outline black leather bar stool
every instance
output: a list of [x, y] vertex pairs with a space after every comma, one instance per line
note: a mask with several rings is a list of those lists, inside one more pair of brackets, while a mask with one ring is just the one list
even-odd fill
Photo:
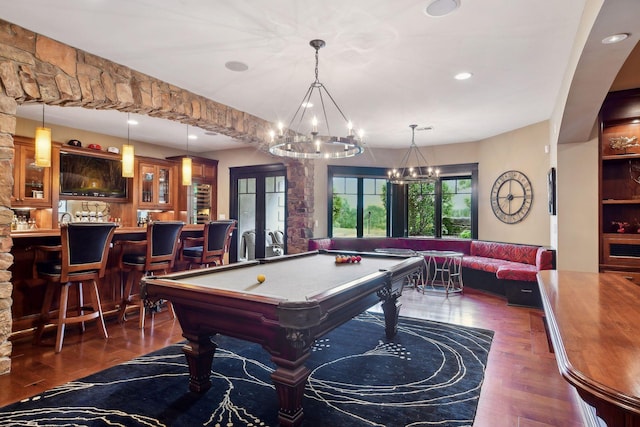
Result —
[[[178, 221], [153, 221], [147, 224], [146, 240], [140, 241], [121, 241], [122, 246], [122, 254], [119, 265], [122, 271], [126, 273], [126, 282], [123, 301], [119, 310], [118, 318], [120, 322], [125, 322], [127, 307], [133, 305], [138, 305], [140, 314], [139, 327], [144, 329], [145, 319], [145, 304], [139, 293], [133, 294], [134, 283], [139, 285], [142, 277], [153, 273], [167, 274], [173, 267], [177, 253], [181, 231], [185, 223]], [[168, 305], [173, 317], [173, 308], [168, 301]]]
[[[55, 352], [59, 353], [62, 348], [66, 324], [81, 323], [84, 332], [84, 321], [96, 319], [100, 333], [107, 340], [108, 335], [104, 321], [99, 294], [98, 282], [105, 274], [109, 249], [116, 226], [112, 223], [75, 223], [61, 225], [61, 246], [35, 246], [36, 254], [34, 262], [34, 271], [37, 276], [47, 281], [43, 305], [35, 337], [36, 342], [40, 343], [45, 326], [49, 323], [57, 323], [57, 331]], [[69, 290], [73, 284], [77, 285], [77, 314], [73, 316], [69, 314]], [[59, 290], [59, 307], [57, 319], [49, 319], [54, 297]], [[87, 281], [91, 283], [88, 291], [91, 306], [85, 306], [83, 286]]]
[[190, 270], [193, 264], [198, 264], [200, 267], [212, 265], [222, 265], [224, 262], [224, 257], [228, 252], [233, 232], [236, 228], [237, 220], [221, 220], [219, 221], [209, 221], [205, 223], [203, 231], [203, 237], [199, 238], [185, 238], [182, 253], [182, 260], [187, 262], [187, 268]]

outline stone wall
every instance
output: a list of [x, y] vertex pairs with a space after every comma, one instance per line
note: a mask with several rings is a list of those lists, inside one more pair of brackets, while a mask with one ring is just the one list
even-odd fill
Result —
[[[256, 149], [266, 150], [272, 123], [216, 102], [92, 54], [61, 43], [7, 22], [0, 20], [0, 167], [0, 270], [0, 374], [10, 372], [11, 343], [7, 339], [11, 330], [11, 286], [9, 268], [12, 264], [10, 231], [11, 211], [11, 189], [13, 185], [13, 135], [15, 131], [15, 112], [18, 103], [38, 103], [99, 109], [113, 109], [177, 121], [256, 144]], [[313, 228], [313, 164], [308, 161], [287, 160], [289, 186], [288, 203], [288, 251], [292, 253], [304, 251]]]

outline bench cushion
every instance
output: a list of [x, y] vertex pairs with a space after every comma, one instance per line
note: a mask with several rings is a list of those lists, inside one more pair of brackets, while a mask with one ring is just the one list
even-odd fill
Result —
[[538, 250], [536, 258], [536, 265], [538, 270], [548, 270], [555, 269], [555, 251], [551, 250], [540, 247]]
[[516, 266], [503, 265], [498, 268], [496, 275], [498, 279], [504, 279], [518, 281], [536, 282], [537, 267], [532, 265], [526, 264], [520, 264]]
[[462, 260], [462, 266], [465, 267], [488, 272], [492, 273], [496, 273], [501, 266], [510, 262], [503, 260], [487, 257], [475, 256], [469, 255], [471, 256], [465, 256]]
[[536, 262], [539, 246], [524, 245], [485, 241], [478, 241], [476, 240], [471, 242], [470, 254], [474, 256], [484, 257], [504, 260], [534, 265], [536, 265]]
[[529, 281], [536, 281], [537, 266], [533, 265], [509, 261], [486, 257], [470, 256], [465, 256], [462, 261], [463, 267], [494, 273], [498, 279], [503, 279]]

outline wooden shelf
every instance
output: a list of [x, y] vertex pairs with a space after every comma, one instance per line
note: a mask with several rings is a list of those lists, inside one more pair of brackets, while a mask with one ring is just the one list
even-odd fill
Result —
[[604, 205], [616, 205], [635, 204], [640, 204], [640, 199], [606, 199], [602, 201], [603, 206]]
[[631, 153], [629, 154], [609, 155], [603, 155], [602, 158], [603, 161], [616, 160], [640, 159], [640, 154], [636, 153]]
[[628, 236], [635, 237], [639, 239], [640, 239], [640, 234], [636, 233], [603, 233], [603, 237], [606, 238], [618, 237], [623, 236]]

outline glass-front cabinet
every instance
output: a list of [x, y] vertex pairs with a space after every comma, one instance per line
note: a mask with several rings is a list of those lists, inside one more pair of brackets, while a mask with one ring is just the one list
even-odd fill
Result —
[[171, 163], [155, 162], [149, 160], [139, 161], [139, 176], [138, 207], [148, 209], [160, 209], [164, 210], [173, 209], [173, 193], [174, 167]]
[[46, 168], [35, 166], [35, 149], [33, 139], [28, 138], [14, 137], [15, 154], [14, 157], [14, 184], [12, 198], [12, 207], [51, 207], [51, 167]]

